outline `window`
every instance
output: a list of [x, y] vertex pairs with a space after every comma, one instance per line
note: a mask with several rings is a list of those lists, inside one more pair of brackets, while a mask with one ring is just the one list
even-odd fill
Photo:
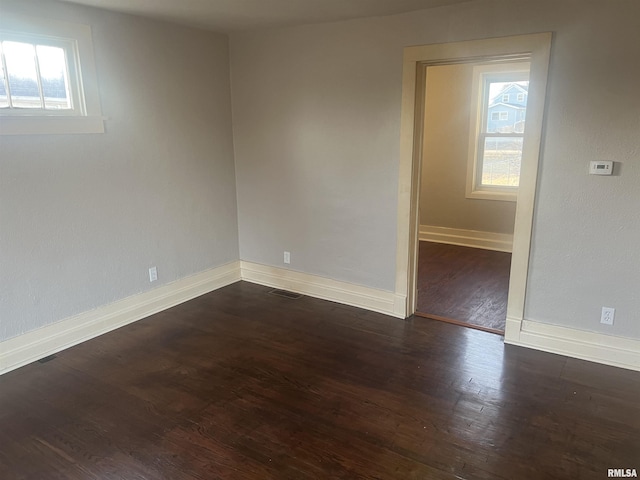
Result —
[[3, 14], [0, 24], [0, 134], [102, 133], [104, 129], [95, 77], [90, 29], [86, 26]]
[[472, 94], [474, 100], [470, 122], [470, 139], [467, 181], [467, 198], [476, 198], [515, 201], [519, 182], [526, 113], [526, 103], [510, 104], [505, 111], [504, 99], [517, 91], [518, 99], [523, 96], [522, 100], [527, 101], [522, 90], [527, 91], [529, 82], [529, 63], [506, 63], [493, 65], [478, 65], [474, 67]]
[[[64, 45], [52, 45], [44, 39], [37, 43], [30, 43], [6, 39], [0, 42], [0, 57], [2, 61], [2, 82], [0, 86], [0, 106], [4, 114], [30, 114], [35, 111], [45, 114], [64, 114], [72, 112], [78, 103], [77, 97], [73, 102], [70, 88], [68, 50]], [[77, 90], [77, 81], [72, 82]]]
[[502, 101], [506, 103], [509, 102], [509, 94], [506, 94], [502, 96]]
[[491, 121], [503, 121], [508, 120], [509, 116], [509, 113], [505, 111], [498, 111], [494, 112], [491, 112]]
[[525, 97], [524, 93], [519, 93], [517, 96], [517, 101], [519, 102], [523, 102], [525, 101]]

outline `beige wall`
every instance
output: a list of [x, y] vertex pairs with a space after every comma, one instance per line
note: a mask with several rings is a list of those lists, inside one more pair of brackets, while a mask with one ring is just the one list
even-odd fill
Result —
[[[231, 35], [232, 89], [241, 258], [259, 263], [282, 266], [282, 250], [292, 251], [292, 269], [391, 291], [395, 288], [397, 203], [403, 47], [408, 46], [550, 31], [554, 32], [548, 87], [547, 107], [534, 218], [531, 257], [524, 312], [528, 320], [640, 339], [640, 214], [640, 113], [638, 82], [640, 75], [640, 2], [633, 0], [481, 0], [452, 6], [393, 16]], [[616, 160], [618, 174], [611, 177], [588, 176], [588, 161], [602, 159]], [[610, 328], [599, 323], [602, 305], [617, 307], [615, 325]]]
[[420, 204], [420, 224], [424, 225], [500, 233], [513, 234], [516, 202], [475, 199], [466, 199], [466, 186], [469, 140], [471, 95], [473, 72], [473, 65], [468, 64], [460, 65], [434, 66], [427, 68], [427, 91], [425, 115], [423, 159]]
[[[97, 135], [0, 136], [0, 341], [45, 325], [204, 270], [238, 259], [236, 200], [231, 127], [228, 45], [226, 36], [64, 3], [2, 0], [0, 10], [88, 24], [92, 27], [97, 71], [106, 133]], [[150, 285], [147, 268], [157, 265], [159, 280]]]

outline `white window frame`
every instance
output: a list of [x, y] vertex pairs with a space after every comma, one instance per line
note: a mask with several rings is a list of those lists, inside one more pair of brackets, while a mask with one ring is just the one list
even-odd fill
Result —
[[507, 111], [500, 111], [499, 114], [499, 121], [501, 121], [508, 120], [509, 116], [509, 112]]
[[517, 101], [520, 102], [524, 101], [525, 98], [525, 94], [523, 93], [518, 93], [517, 96]]
[[[473, 71], [473, 79], [471, 96], [472, 100], [470, 117], [468, 162], [467, 169], [466, 198], [515, 202], [517, 199], [518, 187], [512, 186], [489, 186], [481, 184], [482, 167], [481, 162], [484, 155], [484, 140], [487, 135], [483, 130], [485, 126], [487, 113], [484, 108], [485, 102], [488, 108], [488, 93], [484, 87], [490, 80], [514, 78], [514, 81], [529, 73], [530, 62], [503, 62], [505, 63], [475, 65]], [[521, 137], [525, 134], [513, 134], [513, 136]]]
[[509, 100], [509, 94], [503, 94], [502, 97], [502, 102], [508, 102]]
[[87, 25], [3, 13], [0, 17], [0, 39], [36, 44], [57, 46], [64, 49], [67, 61], [69, 84], [69, 92], [71, 97], [72, 109], [62, 110], [28, 109], [0, 109], [0, 135], [104, 133], [104, 118], [102, 117], [93, 50], [91, 30]]

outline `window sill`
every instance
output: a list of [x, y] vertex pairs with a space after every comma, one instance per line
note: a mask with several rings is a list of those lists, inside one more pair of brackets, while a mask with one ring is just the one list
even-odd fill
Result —
[[4, 116], [0, 118], [0, 135], [31, 135], [54, 134], [95, 134], [104, 133], [104, 117], [100, 116]]
[[482, 190], [475, 190], [471, 191], [466, 191], [466, 198], [472, 199], [493, 200], [498, 201], [502, 201], [517, 202], [517, 191]]

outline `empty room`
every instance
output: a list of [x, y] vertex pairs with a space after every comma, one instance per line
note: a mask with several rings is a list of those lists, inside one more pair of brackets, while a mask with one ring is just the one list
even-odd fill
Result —
[[[0, 0], [0, 479], [594, 479], [638, 476], [640, 464], [640, 4], [634, 0], [253, 0]], [[500, 253], [500, 281], [460, 264], [466, 252], [484, 258]], [[452, 249], [423, 263], [425, 246]], [[482, 316], [484, 328], [466, 328]], [[438, 73], [459, 71], [448, 79]]]

